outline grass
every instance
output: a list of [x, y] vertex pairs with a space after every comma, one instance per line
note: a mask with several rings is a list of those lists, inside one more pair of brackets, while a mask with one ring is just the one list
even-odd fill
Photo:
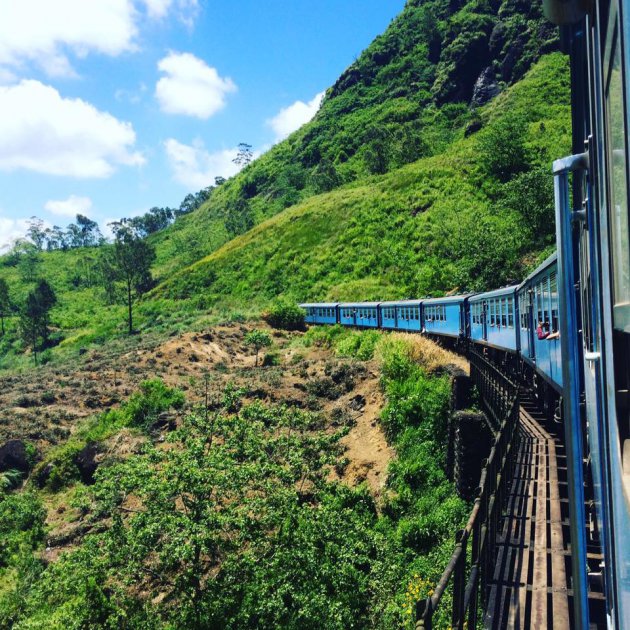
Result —
[[[155, 237], [159, 260], [153, 272], [163, 281], [134, 307], [138, 334], [162, 336], [223, 321], [255, 318], [279, 296], [289, 301], [394, 299], [492, 288], [520, 280], [554, 245], [552, 179], [547, 171], [551, 159], [568, 151], [570, 128], [567, 59], [556, 53], [543, 57], [521, 80], [480, 111], [481, 130], [467, 137], [462, 126], [443, 151], [379, 176], [367, 176], [320, 195], [312, 196], [255, 226], [252, 230], [221, 245], [221, 239], [215, 241], [216, 251], [173, 274], [162, 265], [170, 255], [167, 242], [183, 227], [176, 225]], [[58, 345], [43, 354], [43, 361], [75, 361], [78, 353], [113, 341], [131, 347], [137, 342], [125, 333], [125, 307], [121, 304], [108, 305], [97, 282], [97, 249], [41, 253], [36, 274], [49, 280], [58, 294], [59, 304], [51, 313]], [[0, 369], [27, 369], [32, 362], [18, 337], [17, 318], [9, 318], [7, 334], [0, 339]], [[487, 153], [495, 143], [500, 148], [513, 141], [521, 147], [523, 162], [506, 182], [489, 172]], [[0, 272], [8, 280], [15, 303], [22, 301], [32, 284], [22, 279], [20, 268], [3, 265]], [[520, 136], [503, 141], [510, 124], [519, 129]], [[203, 223], [204, 212], [189, 220]]]

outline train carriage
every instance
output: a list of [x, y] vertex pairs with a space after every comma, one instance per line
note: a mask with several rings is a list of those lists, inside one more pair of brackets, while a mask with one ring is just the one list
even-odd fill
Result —
[[344, 325], [368, 328], [377, 328], [380, 326], [379, 309], [379, 302], [363, 302], [361, 303], [341, 303], [338, 305], [339, 309], [339, 323]]
[[305, 312], [305, 322], [311, 324], [333, 324], [338, 323], [338, 303], [304, 303], [299, 305]]
[[535, 271], [530, 274], [518, 288], [516, 297], [519, 305], [520, 349], [523, 360], [538, 372], [556, 391], [561, 392], [563, 379], [562, 374], [562, 364], [559, 331], [559, 307], [557, 257], [555, 253], [543, 262]]
[[422, 317], [423, 331], [429, 334], [458, 338], [466, 336], [467, 320], [466, 312], [468, 300], [468, 295], [459, 295], [440, 298], [425, 299], [422, 303]]
[[381, 327], [385, 329], [391, 329], [405, 331], [417, 332], [421, 331], [422, 327], [421, 314], [422, 316], [422, 300], [404, 300], [402, 301], [396, 301], [382, 302], [379, 307], [380, 311]]
[[512, 286], [469, 297], [469, 312], [470, 339], [475, 342], [502, 350], [514, 352], [518, 351], [519, 331], [517, 326], [518, 318], [518, 306], [516, 298], [517, 286]]

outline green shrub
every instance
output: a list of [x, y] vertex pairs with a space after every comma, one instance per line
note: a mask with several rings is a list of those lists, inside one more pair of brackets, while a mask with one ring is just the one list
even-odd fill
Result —
[[127, 403], [123, 406], [124, 412], [127, 417], [130, 426], [147, 427], [157, 420], [159, 415], [170, 408], [179, 409], [183, 407], [185, 400], [183, 392], [179, 389], [166, 386], [159, 378], [145, 381], [140, 384], [140, 390], [132, 395]]
[[263, 367], [279, 366], [281, 362], [280, 356], [278, 352], [269, 352], [264, 355], [262, 362]]
[[262, 314], [263, 319], [272, 327], [287, 330], [305, 330], [305, 311], [295, 304], [295, 303], [283, 300], [278, 300], [271, 305], [269, 309]]

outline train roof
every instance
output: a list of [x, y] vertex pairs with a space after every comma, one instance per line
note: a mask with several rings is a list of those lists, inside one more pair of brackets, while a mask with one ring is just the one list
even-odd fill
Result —
[[409, 300], [385, 301], [380, 303], [381, 306], [417, 306], [422, 304], [425, 300], [417, 299], [413, 299]]
[[349, 303], [339, 303], [339, 307], [343, 308], [354, 307], [364, 308], [369, 307], [376, 307], [382, 303], [378, 302], [353, 302]]
[[321, 308], [333, 308], [339, 305], [337, 304], [339, 303], [303, 303], [298, 305], [300, 306], [298, 307], [305, 308], [310, 308], [314, 307]]
[[510, 285], [512, 286], [504, 287], [491, 291], [486, 292], [472, 295], [468, 298], [472, 302], [477, 302], [477, 301], [489, 298], [498, 297], [504, 295], [508, 295], [516, 292], [520, 285]]
[[466, 299], [473, 295], [475, 294], [465, 294], [452, 296], [448, 296], [437, 298], [432, 298], [423, 300], [423, 305], [434, 305], [448, 303], [458, 303], [462, 302]]
[[534, 278], [544, 271], [553, 264], [557, 262], [557, 252], [554, 252], [533, 271], [518, 287], [519, 290]]

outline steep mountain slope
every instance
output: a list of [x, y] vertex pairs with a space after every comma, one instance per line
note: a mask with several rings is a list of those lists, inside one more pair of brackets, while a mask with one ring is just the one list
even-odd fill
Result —
[[[290, 299], [380, 299], [493, 287], [518, 278], [553, 241], [551, 160], [569, 150], [569, 94], [567, 61], [558, 53], [542, 54], [556, 47], [555, 33], [543, 22], [538, 5], [511, 1], [409, 1], [401, 14], [344, 73], [329, 91], [315, 119], [223, 184], [215, 188], [206, 204], [150, 238], [158, 253], [153, 272], [160, 286], [136, 306], [137, 329], [163, 335], [200, 325], [200, 320], [256, 314], [275, 297], [283, 294]], [[36, 277], [48, 278], [60, 301], [52, 313], [54, 347], [43, 358], [76, 356], [76, 351], [124, 335], [124, 306], [111, 300], [99, 283], [99, 251], [95, 247], [41, 254], [29, 281], [21, 269], [0, 258], [0, 275], [7, 279], [14, 302], [22, 304]], [[0, 368], [29, 363], [19, 336], [16, 316], [0, 340]]]
[[528, 263], [553, 242], [554, 229], [550, 161], [569, 150], [569, 91], [566, 59], [558, 53], [545, 56], [525, 77], [480, 112], [481, 130], [465, 138], [464, 133], [443, 152], [381, 176], [312, 198], [267, 221], [165, 282], [155, 293], [175, 299], [190, 298], [210, 306], [257, 302], [261, 305], [280, 293], [296, 299], [383, 299], [495, 287], [519, 279]]
[[162, 277], [212, 252], [229, 239], [248, 230], [251, 226], [303, 200], [375, 174], [382, 174], [422, 158], [441, 153], [465, 125], [478, 123], [475, 108], [521, 78], [540, 56], [557, 48], [557, 33], [542, 17], [540, 4], [514, 0], [409, 0], [404, 10], [328, 90], [317, 117], [246, 168], [242, 173], [215, 189], [207, 205], [154, 238], [158, 249], [158, 271]]

